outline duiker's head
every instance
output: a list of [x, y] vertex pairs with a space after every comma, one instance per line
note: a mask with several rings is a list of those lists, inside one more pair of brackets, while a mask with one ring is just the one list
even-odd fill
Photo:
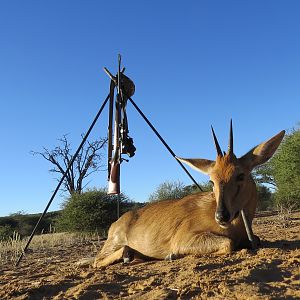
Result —
[[229, 225], [233, 219], [237, 217], [241, 209], [243, 209], [249, 199], [251, 191], [253, 188], [253, 181], [251, 178], [251, 170], [255, 167], [266, 162], [274, 153], [278, 147], [284, 136], [285, 131], [282, 131], [267, 141], [260, 144], [252, 149], [242, 157], [238, 158], [235, 155], [233, 151], [233, 140], [232, 121], [230, 127], [229, 144], [227, 153], [222, 152], [214, 131], [212, 127], [212, 132], [217, 152], [217, 156], [215, 161], [204, 159], [189, 159], [177, 158], [182, 162], [186, 163], [195, 169], [209, 175], [211, 181], [213, 185], [213, 191], [215, 195], [217, 206], [215, 214], [215, 219], [220, 226], [225, 227]]

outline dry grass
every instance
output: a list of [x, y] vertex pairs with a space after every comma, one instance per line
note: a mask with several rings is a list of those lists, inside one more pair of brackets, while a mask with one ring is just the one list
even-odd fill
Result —
[[[97, 248], [99, 244], [101, 239], [99, 235], [95, 234], [81, 233], [68, 233], [64, 232], [62, 233], [55, 233], [43, 234], [34, 236], [30, 244], [30, 250], [43, 250], [45, 249], [50, 250], [59, 246], [63, 246], [66, 247], [79, 244], [82, 244], [86, 242], [96, 241], [92, 245], [91, 253], [96, 250], [92, 248]], [[29, 237], [21, 239], [19, 234], [15, 231], [13, 235], [9, 240], [4, 241], [0, 241], [0, 264], [15, 263], [22, 252], [29, 238]]]

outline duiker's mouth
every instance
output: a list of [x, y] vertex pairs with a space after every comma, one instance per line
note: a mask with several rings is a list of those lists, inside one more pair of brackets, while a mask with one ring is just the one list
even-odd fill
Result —
[[237, 211], [234, 215], [233, 218], [230, 219], [230, 220], [226, 222], [222, 220], [216, 218], [215, 217], [216, 221], [220, 227], [225, 229], [229, 227], [230, 226], [232, 221], [234, 220], [239, 216], [240, 212], [241, 211]]
[[225, 229], [229, 227], [230, 223], [231, 222], [224, 223], [226, 222], [221, 222], [217, 221], [218, 225], [222, 228]]

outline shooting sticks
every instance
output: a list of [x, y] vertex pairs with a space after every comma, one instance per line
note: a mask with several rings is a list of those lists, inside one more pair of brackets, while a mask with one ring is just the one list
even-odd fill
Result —
[[[33, 238], [42, 219], [43, 219], [61, 186], [67, 174], [95, 125], [108, 101], [109, 101], [108, 134], [108, 180], [109, 182], [108, 193], [120, 195], [120, 166], [123, 160], [122, 154], [126, 154], [130, 157], [134, 156], [136, 150], [133, 144], [133, 140], [128, 135], [128, 125], [126, 111], [126, 107], [128, 100], [132, 103], [135, 108], [169, 152], [185, 172], [199, 189], [202, 190], [200, 186], [181, 162], [177, 160], [175, 154], [166, 142], [132, 99], [131, 97], [134, 93], [135, 89], [134, 83], [126, 76], [124, 74], [125, 68], [121, 69], [121, 57], [119, 54], [118, 59], [118, 74], [114, 77], [105, 67], [104, 70], [111, 79], [110, 88], [110, 92], [104, 101], [77, 149], [66, 170], [60, 180], [43, 212], [35, 226], [24, 248], [15, 265], [17, 267], [21, 261], [29, 246]], [[117, 96], [115, 100], [114, 93], [115, 88], [117, 88]], [[113, 116], [114, 106], [115, 110], [114, 127], [113, 126]], [[118, 204], [118, 212], [119, 210], [119, 202]]]
[[24, 254], [25, 254], [32, 239], [35, 234], [39, 224], [44, 217], [61, 186], [67, 174], [75, 160], [93, 128], [102, 112], [109, 98], [109, 94], [104, 101], [98, 112], [95, 117], [87, 132], [83, 138], [81, 143], [78, 148], [70, 162], [67, 168], [58, 184], [49, 201], [44, 211], [40, 217], [33, 230], [30, 236], [28, 241], [25, 246], [21, 254], [16, 263], [16, 267], [19, 264]]
[[[21, 254], [16, 263], [17, 267], [27, 250], [33, 237], [37, 230], [38, 226], [48, 210], [62, 184], [67, 174], [96, 123], [108, 101], [109, 101], [108, 132], [108, 194], [120, 195], [120, 168], [122, 161], [127, 160], [121, 157], [125, 154], [131, 157], [135, 155], [135, 149], [132, 138], [129, 137], [128, 123], [127, 119], [126, 108], [128, 100], [134, 107], [173, 157], [197, 187], [202, 191], [200, 186], [181, 162], [177, 160], [176, 155], [149, 120], [133, 100], [132, 97], [135, 91], [135, 85], [131, 79], [124, 75], [125, 68], [121, 69], [121, 57], [119, 54], [118, 59], [118, 72], [116, 76], [113, 76], [108, 69], [104, 68], [104, 70], [111, 79], [110, 88], [110, 93], [105, 99], [88, 130], [84, 136], [81, 143], [75, 153], [52, 195], [45, 209], [34, 228]], [[256, 247], [253, 234], [251, 227], [243, 210], [242, 209], [241, 213], [248, 237], [249, 241], [251, 242], [252, 248]], [[117, 213], [119, 217], [119, 202], [118, 200]], [[117, 88], [117, 94], [114, 98], [114, 92]]]

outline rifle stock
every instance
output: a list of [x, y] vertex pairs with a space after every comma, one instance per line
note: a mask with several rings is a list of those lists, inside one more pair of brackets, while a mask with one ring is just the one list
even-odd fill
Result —
[[118, 153], [115, 153], [115, 157], [113, 159], [110, 164], [110, 175], [108, 185], [108, 195], [111, 195], [120, 194], [120, 168], [119, 157]]
[[114, 153], [113, 157], [109, 163], [110, 167], [109, 168], [109, 172], [108, 193], [109, 195], [120, 194], [120, 171], [121, 153], [120, 148], [121, 150], [120, 137], [120, 120], [121, 114], [120, 107], [120, 103], [119, 99], [120, 95], [118, 93], [117, 97], [117, 101], [115, 103], [116, 108], [115, 111], [114, 132]]

